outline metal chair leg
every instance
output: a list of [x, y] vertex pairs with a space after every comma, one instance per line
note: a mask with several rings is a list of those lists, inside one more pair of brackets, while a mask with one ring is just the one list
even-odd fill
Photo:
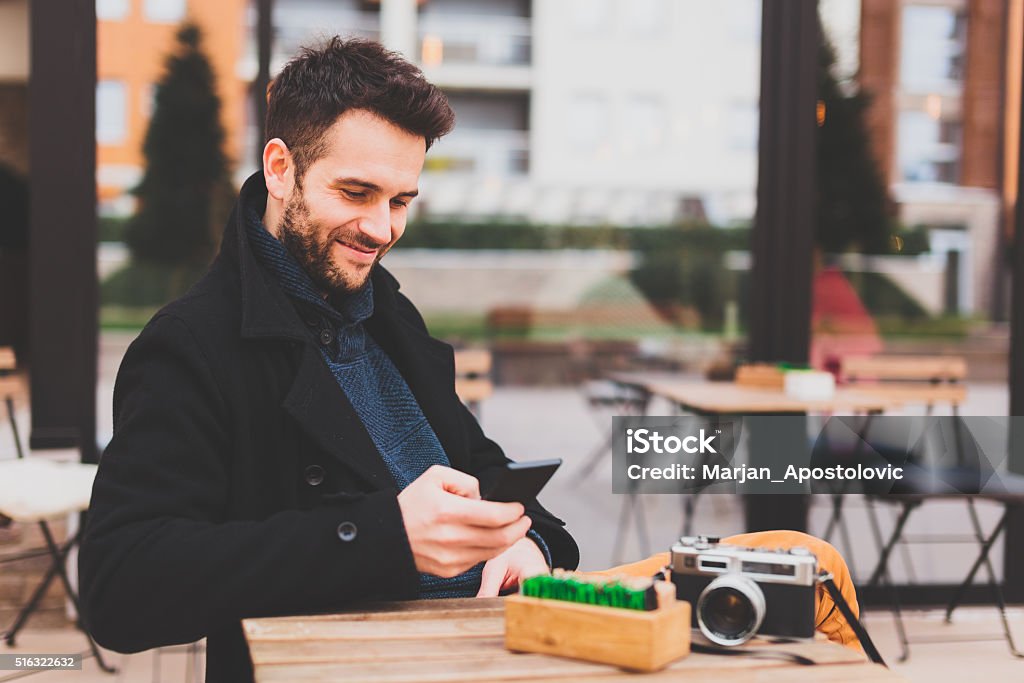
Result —
[[31, 615], [38, 608], [38, 604], [56, 576], [57, 572], [56, 565], [52, 564], [41, 581], [33, 592], [29, 600], [20, 611], [11, 627], [4, 635], [4, 639], [7, 645], [13, 647], [16, 642], [16, 637]]
[[681, 536], [688, 536], [692, 535], [692, 531], [693, 519], [695, 512], [696, 499], [697, 493], [691, 494], [684, 494], [683, 501], [683, 523], [681, 531]]
[[636, 526], [637, 535], [639, 548], [641, 552], [641, 556], [645, 557], [650, 555], [650, 542], [647, 530], [643, 505], [643, 501], [639, 495], [634, 497], [635, 502], [634, 519]]
[[889, 589], [891, 607], [893, 612], [894, 620], [898, 635], [901, 647], [901, 653], [897, 660], [900, 662], [906, 662], [909, 658], [910, 653], [909, 648], [909, 640], [902, 617], [902, 613], [897, 590], [895, 584], [892, 580], [887, 568], [884, 573], [884, 580]]
[[846, 551], [846, 562], [853, 576], [858, 574], [854, 558], [855, 557], [854, 546], [851, 540], [848, 524], [846, 522], [845, 518], [840, 518], [839, 523], [839, 527], [840, 537]]
[[831, 494], [831, 513], [826, 527], [821, 536], [822, 540], [827, 542], [831, 542], [831, 538], [841, 516], [841, 512], [843, 504], [841, 494]]
[[1004, 635], [1012, 655], [1019, 658], [1024, 658], [1024, 652], [1019, 651], [1015, 643], [1006, 614], [1006, 602], [989, 558], [989, 551], [1003, 531], [1009, 514], [1009, 508], [1005, 509], [1003, 514], [996, 526], [988, 538], [984, 539], [972, 500], [969, 508], [976, 533], [981, 537], [982, 542], [979, 556], [976, 560], [966, 578], [958, 587], [953, 597], [947, 606], [945, 620], [950, 623], [953, 611], [958, 607], [967, 589], [972, 583], [979, 569], [985, 564], [989, 577], [989, 581], [1000, 617]]
[[631, 516], [636, 526], [637, 542], [642, 555], [649, 555], [649, 542], [643, 508], [643, 504], [638, 493], [631, 491], [626, 496], [622, 503], [612, 554], [612, 564], [617, 565], [623, 562], [623, 552], [626, 542], [625, 536], [629, 526]]
[[[898, 660], [903, 663], [909, 659], [909, 638], [907, 637], [897, 590], [888, 569], [888, 558], [880, 556], [881, 578], [884, 580], [889, 590], [890, 604], [901, 648], [901, 653]], [[882, 552], [884, 548], [884, 544], [881, 529], [873, 503], [869, 498], [867, 501], [868, 517], [877, 548]], [[901, 516], [903, 524], [910, 512], [905, 509]], [[894, 538], [899, 539], [902, 526], [895, 533]], [[884, 558], [885, 564], [881, 564]], [[874, 573], [878, 573], [878, 567]]]
[[888, 573], [888, 561], [894, 547], [902, 536], [902, 532], [911, 513], [920, 503], [916, 501], [903, 503], [903, 510], [898, 518], [894, 529], [885, 545], [881, 550], [881, 553], [875, 568], [868, 581], [868, 585], [876, 585], [879, 581], [883, 573]]
[[6, 396], [5, 401], [11, 427], [16, 448], [16, 454], [19, 459], [24, 459], [24, 454], [22, 444], [15, 416], [13, 400], [10, 396]]
[[612, 446], [613, 435], [609, 433], [608, 437], [590, 454], [584, 464], [579, 468], [577, 476], [577, 481], [581, 481], [589, 477], [592, 472], [603, 459], [606, 453], [611, 450]]
[[[115, 673], [116, 669], [105, 662], [97, 645], [91, 636], [81, 623], [81, 611], [79, 598], [68, 577], [65, 565], [66, 556], [58, 556], [59, 550], [50, 531], [47, 523], [44, 521], [39, 523], [47, 545], [54, 556], [56, 569], [62, 581], [68, 597], [74, 606], [79, 624], [86, 636], [89, 647], [100, 668], [107, 673]], [[80, 531], [74, 538], [78, 539]]]
[[[996, 534], [1000, 531], [999, 526], [991, 539], [985, 538], [972, 498], [967, 498], [967, 506], [975, 537], [979, 544], [979, 551], [984, 551], [987, 544], [991, 545], [990, 541], [994, 542]], [[958, 587], [958, 591], [947, 606], [945, 617], [945, 622], [950, 623], [953, 611], [957, 608], [967, 586], [973, 578], [973, 573]], [[989, 557], [985, 554], [983, 561], [987, 571], [990, 585], [997, 585], [995, 572]], [[999, 591], [999, 598], [1001, 598], [1001, 591]]]

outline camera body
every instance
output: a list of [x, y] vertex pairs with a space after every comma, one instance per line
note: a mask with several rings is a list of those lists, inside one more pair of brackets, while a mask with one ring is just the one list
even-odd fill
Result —
[[714, 643], [729, 646], [741, 644], [756, 634], [790, 638], [812, 638], [815, 630], [815, 601], [818, 559], [806, 548], [798, 547], [774, 550], [721, 544], [716, 537], [682, 537], [671, 549], [671, 579], [675, 585], [678, 599], [690, 601], [694, 624]]

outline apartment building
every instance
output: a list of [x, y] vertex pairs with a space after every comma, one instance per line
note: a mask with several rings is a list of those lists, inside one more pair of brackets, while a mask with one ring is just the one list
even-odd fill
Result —
[[891, 187], [904, 224], [930, 226], [932, 251], [957, 253], [960, 272], [957, 300], [959, 312], [984, 314], [998, 307], [998, 293], [1006, 270], [1001, 264], [1009, 237], [1016, 200], [1018, 138], [1024, 8], [1023, 0], [861, 0], [860, 41], [860, 82], [873, 98], [868, 118], [876, 158]]
[[187, 18], [196, 21], [204, 32], [204, 47], [216, 75], [226, 133], [226, 151], [230, 159], [238, 160], [244, 144], [245, 130], [235, 122], [243, 121], [248, 95], [248, 81], [238, 75], [238, 61], [246, 41], [245, 12], [248, 0], [218, 0], [214, 3], [195, 0], [97, 0], [97, 179], [101, 212], [125, 214], [133, 211], [134, 201], [128, 192], [141, 179], [144, 163], [142, 147], [151, 113], [156, 84], [160, 79], [168, 53], [174, 48], [176, 28]]
[[[423, 179], [424, 193], [419, 209], [441, 215], [499, 215], [551, 222], [660, 223], [684, 217], [709, 217], [717, 222], [746, 221], [753, 215], [757, 157], [760, 2], [751, 0], [715, 3], [675, 0], [275, 0], [274, 11], [275, 41], [271, 69], [273, 74], [300, 45], [333, 33], [376, 38], [415, 61], [449, 96], [457, 117], [456, 130], [430, 150]], [[239, 73], [256, 76], [255, 45], [251, 38]]]

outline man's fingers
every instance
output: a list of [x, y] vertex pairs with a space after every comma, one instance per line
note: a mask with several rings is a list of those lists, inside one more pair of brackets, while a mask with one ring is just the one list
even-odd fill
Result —
[[519, 503], [503, 503], [481, 500], [472, 500], [468, 498], [454, 498], [447, 502], [450, 506], [448, 511], [451, 520], [474, 526], [494, 528], [503, 527], [515, 522], [524, 516], [525, 508]]
[[437, 477], [444, 490], [462, 497], [470, 499], [480, 499], [479, 481], [473, 476], [449, 467], [434, 465], [428, 471], [431, 475]]
[[478, 550], [492, 553], [485, 559], [490, 559], [496, 553], [504, 550], [525, 536], [533, 521], [524, 516], [512, 524], [499, 528], [492, 528], [468, 526], [456, 527], [447, 543], [468, 549]]
[[476, 597], [497, 597], [505, 581], [507, 572], [507, 562], [497, 558], [485, 563], [482, 572], [480, 588]]

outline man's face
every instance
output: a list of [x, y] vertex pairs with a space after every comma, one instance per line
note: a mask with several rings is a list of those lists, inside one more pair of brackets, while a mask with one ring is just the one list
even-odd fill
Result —
[[374, 266], [404, 232], [409, 204], [417, 193], [417, 185], [425, 155], [425, 138], [409, 133], [363, 110], [345, 112], [325, 135], [326, 153], [308, 167], [287, 198], [277, 237], [285, 245], [324, 294], [352, 293], [364, 286]]

